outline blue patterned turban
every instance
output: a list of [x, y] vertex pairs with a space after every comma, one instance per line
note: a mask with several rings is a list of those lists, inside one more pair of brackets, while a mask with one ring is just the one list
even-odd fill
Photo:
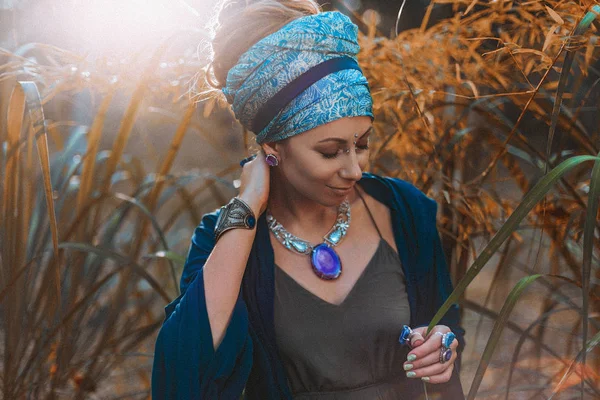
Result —
[[222, 90], [240, 123], [257, 135], [257, 143], [273, 142], [287, 138], [343, 117], [368, 116], [373, 120], [372, 100], [367, 80], [358, 66], [356, 56], [359, 50], [357, 38], [358, 28], [346, 15], [333, 10], [299, 18], [285, 25], [280, 29], [260, 40], [246, 51], [227, 75], [226, 85]]

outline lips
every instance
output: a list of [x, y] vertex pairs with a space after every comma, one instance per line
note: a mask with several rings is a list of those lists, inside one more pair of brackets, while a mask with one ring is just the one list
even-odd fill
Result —
[[329, 186], [330, 188], [338, 190], [343, 191], [351, 190], [352, 189], [352, 185], [351, 187], [345, 187], [347, 188], [341, 187], [337, 187]]
[[343, 188], [345, 187], [340, 188], [327, 185], [327, 186], [331, 189], [336, 193], [340, 195], [344, 195], [347, 194], [352, 190], [353, 186], [347, 187]]

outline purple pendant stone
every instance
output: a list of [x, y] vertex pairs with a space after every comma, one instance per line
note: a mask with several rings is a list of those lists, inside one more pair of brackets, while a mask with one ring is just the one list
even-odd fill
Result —
[[320, 278], [326, 280], [332, 280], [338, 278], [342, 271], [341, 261], [337, 253], [330, 247], [323, 243], [313, 248], [311, 255], [311, 262], [314, 273]]

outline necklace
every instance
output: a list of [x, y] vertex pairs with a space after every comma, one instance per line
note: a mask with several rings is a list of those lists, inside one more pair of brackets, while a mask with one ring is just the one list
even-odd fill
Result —
[[340, 243], [345, 236], [349, 227], [351, 218], [350, 204], [346, 199], [338, 208], [338, 213], [335, 224], [323, 238], [323, 242], [315, 246], [304, 240], [288, 232], [271, 214], [269, 209], [266, 213], [266, 220], [271, 231], [280, 243], [289, 250], [297, 253], [311, 256], [311, 265], [314, 273], [320, 278], [324, 280], [333, 280], [338, 278], [342, 271], [342, 267], [340, 258], [333, 248]]

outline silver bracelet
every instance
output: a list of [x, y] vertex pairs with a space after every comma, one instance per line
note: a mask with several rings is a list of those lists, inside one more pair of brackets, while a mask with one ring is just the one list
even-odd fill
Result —
[[250, 206], [244, 201], [237, 197], [233, 197], [230, 202], [222, 207], [216, 223], [215, 234], [215, 241], [217, 241], [223, 233], [231, 229], [239, 228], [252, 230], [256, 224], [256, 218]]

